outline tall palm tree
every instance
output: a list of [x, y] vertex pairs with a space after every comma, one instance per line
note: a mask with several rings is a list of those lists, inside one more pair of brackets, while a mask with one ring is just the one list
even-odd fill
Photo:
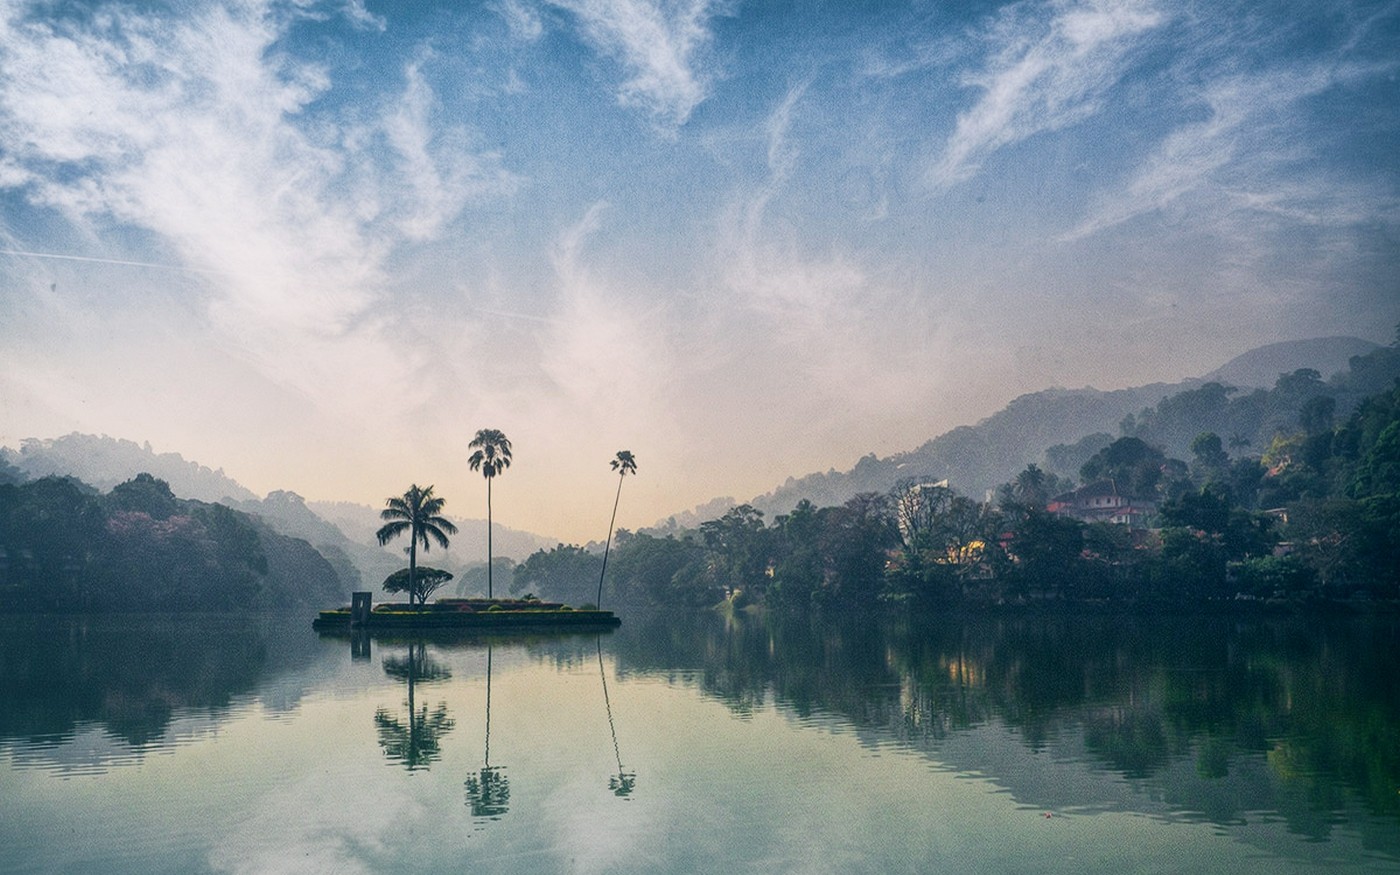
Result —
[[444, 549], [450, 544], [447, 535], [457, 533], [458, 529], [452, 522], [440, 515], [446, 499], [433, 496], [433, 486], [422, 488], [414, 483], [402, 497], [392, 497], [386, 500], [386, 507], [381, 513], [381, 518], [387, 522], [375, 533], [381, 547], [405, 532], [410, 533], [409, 560], [409, 593], [411, 606], [418, 591], [416, 557], [417, 547], [420, 542], [425, 552], [430, 549], [430, 539]]
[[487, 481], [488, 495], [488, 598], [493, 598], [492, 569], [493, 562], [492, 548], [491, 480], [510, 466], [512, 459], [511, 442], [501, 431], [494, 429], [480, 429], [468, 446], [475, 450], [468, 459], [471, 470], [480, 470]]
[[610, 544], [615, 522], [623, 479], [628, 473], [636, 474], [636, 460], [631, 451], [622, 450], [617, 452], [615, 457], [610, 463], [613, 470], [619, 472], [619, 482], [607, 540], [605, 546], [605, 551], [599, 585], [596, 606], [600, 608], [603, 583], [610, 549]]

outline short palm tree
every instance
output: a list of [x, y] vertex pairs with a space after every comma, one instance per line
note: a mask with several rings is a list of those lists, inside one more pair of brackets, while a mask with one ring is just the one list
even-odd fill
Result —
[[1031, 463], [1015, 477], [1013, 484], [1015, 494], [1023, 503], [1034, 506], [1038, 510], [1043, 510], [1047, 503], [1046, 484], [1047, 479], [1044, 471], [1035, 464]]
[[630, 450], [622, 450], [617, 452], [615, 457], [610, 463], [613, 470], [619, 472], [619, 483], [609, 528], [599, 585], [596, 606], [601, 608], [601, 599], [603, 583], [610, 549], [611, 538], [613, 533], [623, 479], [628, 474], [636, 474], [636, 459]]
[[468, 446], [474, 450], [468, 460], [471, 470], [480, 470], [487, 481], [488, 499], [488, 598], [493, 598], [492, 567], [493, 563], [492, 544], [491, 480], [510, 466], [512, 459], [511, 443], [501, 431], [494, 429], [480, 429]]
[[405, 532], [410, 533], [409, 560], [409, 597], [411, 606], [418, 591], [416, 553], [420, 542], [425, 552], [430, 549], [430, 539], [445, 550], [449, 544], [448, 534], [457, 534], [458, 528], [441, 514], [445, 499], [434, 496], [432, 486], [421, 488], [414, 483], [403, 496], [388, 498], [380, 517], [387, 522], [375, 534], [381, 547]]

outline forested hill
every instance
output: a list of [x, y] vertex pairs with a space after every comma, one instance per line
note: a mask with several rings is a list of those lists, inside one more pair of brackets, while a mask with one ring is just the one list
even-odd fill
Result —
[[143, 473], [104, 494], [75, 478], [50, 475], [21, 483], [0, 483], [0, 610], [163, 611], [258, 610], [277, 608], [322, 606], [344, 602], [351, 588], [327, 559], [305, 541], [278, 534], [258, 518], [219, 504], [176, 498], [165, 481]]
[[175, 494], [185, 498], [208, 502], [258, 500], [258, 496], [225, 474], [222, 469], [212, 469], [173, 452], [156, 453], [148, 443], [138, 445], [135, 441], [75, 433], [58, 438], [46, 439], [31, 438], [22, 441], [18, 451], [0, 447], [0, 459], [21, 470], [27, 477], [35, 479], [49, 475], [70, 476], [100, 490], [108, 490], [140, 473], [147, 473], [169, 484]]
[[[916, 449], [881, 458], [872, 454], [860, 459], [850, 471], [831, 471], [790, 479], [780, 487], [748, 502], [769, 516], [790, 511], [803, 498], [819, 506], [837, 505], [862, 492], [887, 492], [903, 479], [913, 477], [930, 480], [946, 479], [962, 494], [979, 497], [1010, 479], [1030, 462], [1055, 470], [1077, 471], [1077, 462], [1121, 434], [1142, 432], [1143, 411], [1154, 410], [1164, 400], [1199, 390], [1212, 382], [1204, 377], [1173, 384], [1158, 384], [1112, 391], [1055, 388], [1020, 396], [1000, 411], [974, 425], [955, 428]], [[1384, 390], [1397, 374], [1391, 350], [1357, 338], [1326, 338], [1268, 345], [1245, 353], [1211, 373], [1217, 375], [1257, 376], [1267, 369], [1277, 369], [1263, 387], [1234, 383], [1228, 395], [1245, 397], [1254, 394], [1248, 390], [1272, 388], [1278, 377], [1300, 369], [1313, 369], [1323, 377], [1338, 360], [1347, 367], [1328, 383], [1338, 397], [1337, 417], [1346, 414], [1361, 396]], [[1203, 422], [1166, 425], [1159, 417], [1157, 432], [1169, 431], [1168, 448], [1181, 452], [1175, 445], [1217, 426]], [[1256, 444], [1271, 437], [1256, 431], [1242, 438]], [[1295, 409], [1269, 411], [1276, 418], [1296, 416]], [[1059, 452], [1061, 465], [1046, 459], [1047, 448]], [[1222, 436], [1231, 437], [1235, 432], [1221, 429]], [[1189, 430], [1189, 434], [1177, 435], [1174, 430]], [[1260, 431], [1276, 423], [1271, 419]]]
[[[405, 563], [397, 546], [386, 550], [377, 544], [373, 533], [379, 527], [379, 508], [344, 502], [308, 502], [294, 491], [276, 490], [262, 499], [219, 469], [213, 469], [175, 453], [157, 453], [149, 445], [111, 437], [74, 433], [54, 439], [25, 439], [17, 450], [0, 447], [0, 482], [42, 478], [51, 475], [73, 477], [100, 490], [107, 490], [144, 472], [166, 482], [177, 497], [222, 504], [261, 518], [274, 530], [289, 537], [304, 539], [331, 562], [348, 587], [373, 587]], [[461, 528], [445, 555], [435, 554], [435, 564], [458, 573], [484, 560], [486, 552], [486, 521], [451, 515]], [[556, 539], [494, 525], [495, 555], [520, 559], [538, 549], [556, 544]], [[454, 498], [450, 505], [454, 511], [472, 507], [467, 502], [470, 497]]]

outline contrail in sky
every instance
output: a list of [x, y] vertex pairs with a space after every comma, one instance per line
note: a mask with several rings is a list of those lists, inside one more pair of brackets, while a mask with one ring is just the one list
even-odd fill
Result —
[[164, 264], [52, 253], [47, 253], [19, 250], [0, 249], [0, 255], [53, 259], [124, 266], [129, 266], [208, 274], [228, 274], [229, 272], [216, 270]]
[[548, 318], [524, 313], [505, 311], [475, 306], [470, 306], [470, 309], [493, 316], [524, 320], [547, 324], [556, 324], [558, 320]]

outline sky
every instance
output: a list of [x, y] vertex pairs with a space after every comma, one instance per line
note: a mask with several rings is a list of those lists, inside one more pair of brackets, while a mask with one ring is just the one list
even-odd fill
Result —
[[1197, 376], [1262, 343], [1339, 334], [1390, 342], [1400, 312], [1400, 2], [1108, 0], [1093, 2], [711, 2], [707, 0], [496, 0], [492, 2], [0, 2], [0, 445], [80, 431], [134, 440], [223, 470], [251, 489], [378, 505], [413, 484], [433, 484], [452, 515], [484, 517], [484, 481], [467, 466], [468, 442], [483, 427], [506, 433], [515, 461], [492, 485], [497, 522], [574, 542], [602, 538], [617, 483], [608, 461], [627, 448], [639, 465], [624, 487], [617, 523], [638, 528], [721, 495], [746, 500], [796, 476], [908, 449], [1049, 385], [1108, 389]]

